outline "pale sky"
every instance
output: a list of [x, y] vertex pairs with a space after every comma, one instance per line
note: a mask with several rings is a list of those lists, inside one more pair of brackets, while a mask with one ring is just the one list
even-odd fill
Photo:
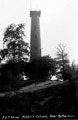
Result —
[[[18, 24], [19, 23], [26, 23], [26, 32], [25, 30], [26, 38], [26, 42], [30, 42], [30, 28], [31, 24], [30, 17], [30, 8], [31, 10], [34, 6], [36, 7], [38, 6], [41, 11], [40, 23], [41, 37], [42, 55], [46, 55], [50, 54], [53, 58], [56, 52], [56, 48], [57, 46], [60, 42], [66, 44], [66, 49], [69, 54], [69, 58], [70, 60], [74, 60], [75, 59], [78, 63], [78, 0], [32, 0], [33, 1], [34, 1], [32, 5], [30, 1], [30, 0], [0, 0], [0, 47], [2, 47], [2, 42], [3, 32], [4, 32], [6, 27], [12, 23]], [[35, 1], [37, 1], [38, 2], [36, 6], [35, 4]]]

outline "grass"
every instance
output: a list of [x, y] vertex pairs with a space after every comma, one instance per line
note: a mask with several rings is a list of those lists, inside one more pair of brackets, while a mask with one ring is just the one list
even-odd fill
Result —
[[36, 91], [32, 92], [24, 93], [17, 93], [16, 95], [9, 97], [11, 96], [7, 96], [0, 98], [0, 115], [13, 115], [32, 114], [36, 115], [34, 114], [75, 114], [77, 112], [76, 107], [76, 105], [74, 93], [73, 89], [71, 88], [69, 84], [62, 84], [64, 85], [59, 85], [48, 87], [44, 89], [40, 89]]
[[[63, 84], [57, 84], [58, 82], [55, 83], [58, 85], [54, 85], [48, 84], [50, 85], [44, 88], [44, 85], [46, 84], [41, 83], [44, 81], [37, 82], [37, 80], [31, 80], [29, 81], [21, 81], [16, 83], [14, 87], [14, 91], [16, 91], [16, 94], [12, 96], [9, 95], [11, 94], [6, 94], [6, 96], [4, 97], [0, 97], [0, 116], [6, 115], [9, 116], [15, 116], [30, 115], [59, 115], [57, 114], [64, 115], [62, 114], [69, 115], [74, 115], [75, 118], [77, 115], [77, 106], [76, 102], [75, 89], [73, 84], [71, 85], [67, 82]], [[38, 89], [38, 85], [39, 87], [39, 89], [34, 90], [34, 86], [33, 88], [31, 87], [28, 89], [33, 89], [25, 92], [18, 92], [18, 90], [22, 87], [28, 86], [26, 88], [30, 85], [34, 84], [32, 83], [35, 83], [35, 88], [36, 86]], [[4, 88], [0, 90], [2, 90], [2, 92], [6, 92], [6, 88], [7, 88], [7, 91], [9, 91], [8, 86], [6, 87], [4, 85]], [[39, 83], [43, 84], [43, 88], [45, 89], [40, 88]], [[46, 83], [48, 81], [43, 82]], [[53, 84], [55, 84], [54, 81]]]
[[[16, 81], [13, 86], [13, 90], [17, 90], [21, 88], [22, 87], [30, 85], [34, 83], [37, 83], [37, 80], [33, 79], [35, 80], [31, 80], [23, 81], [25, 80]], [[10, 85], [1, 85], [0, 88], [0, 93], [3, 92], [7, 92], [11, 90]]]

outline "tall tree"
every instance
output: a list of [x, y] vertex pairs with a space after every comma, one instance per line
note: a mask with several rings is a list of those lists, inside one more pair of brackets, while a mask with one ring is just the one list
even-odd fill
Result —
[[7, 50], [8, 48], [8, 59], [11, 60], [16, 61], [23, 60], [27, 60], [27, 59], [29, 55], [29, 49], [28, 42], [27, 44], [24, 40], [25, 36], [24, 31], [24, 24], [20, 24], [16, 25], [14, 24], [10, 24], [12, 25], [9, 25], [6, 29], [4, 33], [4, 37], [3, 40], [4, 48], [5, 46]]
[[57, 62], [57, 66], [59, 66], [56, 68], [60, 69], [61, 75], [62, 73], [62, 78], [64, 79], [66, 68], [68, 68], [69, 62], [68, 57], [68, 53], [66, 52], [65, 45], [63, 44], [58, 44], [57, 51], [57, 52], [56, 56], [58, 57], [55, 58]]

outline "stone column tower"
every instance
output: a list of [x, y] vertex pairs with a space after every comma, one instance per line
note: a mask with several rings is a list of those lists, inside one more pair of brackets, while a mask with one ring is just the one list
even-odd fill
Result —
[[39, 11], [32, 11], [31, 9], [30, 13], [31, 21], [31, 30], [30, 43], [30, 60], [37, 59], [40, 57], [41, 57], [41, 44], [40, 31], [40, 22], [39, 18], [41, 13], [40, 9]]

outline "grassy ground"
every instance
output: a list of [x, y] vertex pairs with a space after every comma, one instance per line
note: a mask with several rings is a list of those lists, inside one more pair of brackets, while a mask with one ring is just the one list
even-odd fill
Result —
[[[17, 81], [15, 82], [13, 88], [14, 86], [14, 90], [18, 90], [19, 89], [22, 87], [30, 85], [34, 83], [37, 83], [37, 80], [30, 80], [26, 81], [20, 80], [21, 81]], [[0, 87], [0, 94], [2, 92], [6, 92], [10, 91], [10, 85], [3, 85], [1, 86]]]
[[77, 112], [76, 106], [76, 102], [74, 88], [71, 88], [69, 84], [57, 84], [59, 85], [54, 85], [47, 87], [43, 89], [39, 89], [34, 91], [22, 92], [18, 92], [13, 96], [6, 95], [5, 97], [0, 97], [0, 115], [26, 115], [28, 114], [39, 115], [43, 114], [48, 115], [50, 114], [55, 115], [61, 114], [60, 115], [66, 114], [64, 115], [72, 115], [76, 116]]

